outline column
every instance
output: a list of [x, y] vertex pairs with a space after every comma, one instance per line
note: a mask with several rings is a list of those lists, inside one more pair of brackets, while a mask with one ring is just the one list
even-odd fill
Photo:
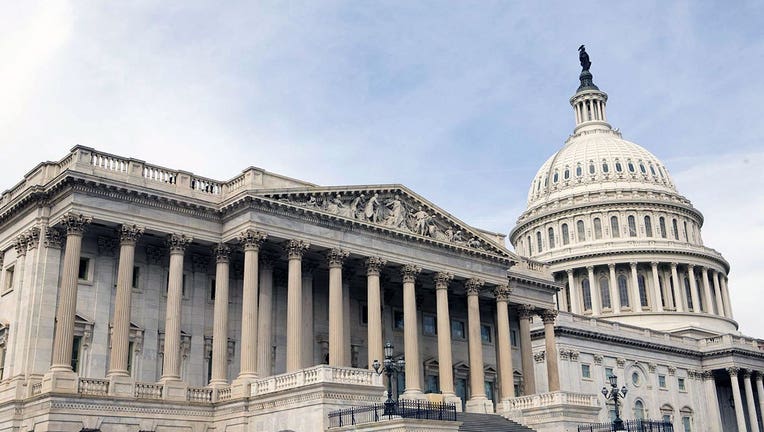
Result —
[[731, 367], [726, 369], [730, 376], [733, 396], [733, 400], [735, 411], [738, 428], [739, 432], [745, 432], [747, 430], [739, 384], [738, 377], [739, 368], [735, 367]]
[[722, 423], [719, 409], [718, 398], [713, 371], [703, 371], [702, 376], [704, 381], [705, 391], [705, 399], [707, 402], [708, 414], [707, 421], [711, 426], [710, 431], [720, 431], [720, 427]]
[[724, 303], [724, 307], [725, 315], [728, 318], [733, 319], [733, 315], [732, 310], [727, 283], [727, 276], [723, 275], [719, 277], [721, 285], [723, 299]]
[[759, 432], [758, 422], [756, 408], [756, 404], [754, 398], [751, 380], [751, 370], [743, 370], [744, 386], [746, 394], [750, 428], [750, 432]]
[[342, 276], [342, 266], [349, 253], [338, 248], [334, 248], [327, 253], [327, 257], [329, 268], [329, 365], [336, 366], [345, 366], [346, 353], [344, 330], [344, 318], [343, 314], [344, 310]]
[[304, 251], [308, 249], [310, 244], [302, 240], [294, 239], [288, 241], [285, 246], [287, 252], [288, 258], [287, 305], [287, 342], [286, 365], [286, 372], [292, 372], [300, 369], [302, 360], [302, 258]]
[[651, 262], [652, 281], [653, 285], [654, 299], [654, 307], [657, 312], [663, 312], [663, 302], [662, 300], [663, 296], [661, 290], [659, 279], [658, 268], [658, 262]]
[[713, 279], [715, 295], [717, 314], [721, 316], [725, 317], [726, 315], [725, 307], [723, 302], [721, 289], [719, 281], [719, 273], [715, 270], [711, 270]]
[[316, 341], [314, 327], [314, 294], [313, 290], [314, 282], [314, 274], [316, 267], [316, 263], [311, 261], [303, 260], [302, 271], [302, 298], [303, 326], [301, 335], [303, 343], [302, 346], [302, 353], [301, 368], [307, 368], [315, 365], [315, 347]]
[[[468, 341], [470, 372], [470, 386], [471, 394], [470, 398], [467, 402], [466, 407], [468, 412], [493, 412], [492, 401], [488, 401], [485, 392], [485, 385], [484, 368], [482, 348], [481, 325], [479, 306], [479, 295], [481, 287], [484, 285], [484, 281], [475, 278], [465, 281], [465, 288], [467, 296], [468, 318]], [[490, 411], [487, 410], [490, 404]]]
[[366, 259], [367, 277], [367, 313], [368, 365], [369, 369], [373, 369], [372, 364], [375, 360], [384, 361], [382, 328], [383, 329], [381, 312], [382, 308], [380, 284], [380, 274], [381, 270], [386, 264], [386, 260], [380, 257], [370, 257]]
[[704, 292], [705, 300], [704, 305], [706, 313], [713, 314], [715, 313], [715, 306], [714, 308], [715, 301], [711, 291], [708, 275], [708, 269], [705, 267], [701, 267], [702, 280]]
[[453, 278], [452, 274], [445, 272], [437, 272], [434, 278], [436, 294], [437, 320], [438, 353], [439, 375], [439, 385], [445, 401], [454, 401], [456, 398], [454, 388], [453, 374], [452, 347], [450, 328], [450, 317], [448, 299], [448, 284]]
[[133, 279], [135, 246], [139, 238], [144, 233], [144, 228], [133, 225], [122, 225], [118, 230], [120, 238], [120, 250], [116, 291], [113, 328], [111, 339], [111, 344], [108, 376], [129, 376], [127, 368], [129, 340], [129, 333], [131, 309], [131, 296]]
[[687, 273], [690, 284], [691, 296], [693, 304], [693, 311], [697, 313], [701, 312], [699, 293], [695, 277], [694, 265], [690, 264], [689, 263]]
[[755, 379], [758, 397], [759, 403], [759, 410], [763, 417], [764, 415], [764, 385], [763, 380], [762, 373], [760, 370], [756, 375]]
[[181, 329], [181, 307], [183, 283], [183, 270], [185, 250], [192, 240], [192, 238], [182, 234], [173, 233], [168, 236], [166, 243], [170, 256], [165, 325], [165, 338], [163, 362], [163, 373], [161, 378], [162, 382], [175, 381], [180, 381], [180, 369]]
[[499, 372], [500, 396], [501, 401], [507, 400], [515, 397], [511, 346], [510, 325], [508, 306], [511, 291], [509, 287], [505, 285], [500, 285], [495, 288], [494, 293], [496, 299], [497, 311], [497, 319], [496, 323], [497, 329], [498, 359]]
[[615, 264], [612, 263], [608, 264], [609, 272], [609, 283], [611, 294], [611, 301], [614, 314], [618, 314], [621, 312], [621, 308], [620, 291], [617, 285], [617, 281], [615, 271]]
[[560, 391], [560, 382], [558, 360], [558, 353], [555, 341], [554, 329], [554, 325], [557, 315], [557, 311], [553, 310], [543, 310], [540, 314], [544, 325], [546, 357], [548, 384], [549, 392]]
[[637, 266], [637, 262], [630, 262], [631, 289], [631, 297], [630, 304], [633, 312], [642, 312], [641, 299], [639, 290], [639, 286]]
[[241, 330], [240, 371], [237, 380], [249, 380], [257, 378], [257, 367], [258, 323], [258, 283], [259, 251], [262, 244], [267, 239], [267, 234], [253, 229], [247, 229], [240, 234], [238, 238], [244, 250], [244, 271], [243, 280]]
[[343, 332], [342, 347], [343, 355], [342, 366], [351, 366], [352, 362], [351, 330], [350, 321], [350, 285], [351, 273], [346, 265], [343, 269], [342, 292], [342, 318]]
[[258, 377], [262, 378], [271, 375], [272, 371], [272, 310], [273, 300], [272, 296], [273, 290], [273, 261], [268, 257], [261, 257], [260, 262], [258, 314], [257, 319], [258, 324], [257, 331], [257, 357], [256, 361]]
[[212, 247], [212, 251], [216, 259], [215, 288], [215, 293], [213, 327], [212, 366], [212, 372], [209, 386], [218, 387], [227, 385], [227, 369], [228, 361], [227, 357], [228, 323], [229, 281], [229, 274], [230, 248], [222, 242]]
[[521, 353], [524, 389], [524, 395], [536, 394], [534, 366], [530, 330], [530, 325], [535, 309], [530, 305], [520, 305], [518, 310], [520, 329], [520, 335]]
[[595, 279], [594, 275], [593, 266], [587, 266], [590, 294], [592, 301], [592, 313], [595, 317], [601, 315], [601, 299], [599, 287]]
[[[63, 217], [62, 224], [66, 229], [67, 234], [56, 319], [52, 363], [50, 373], [72, 373], [71, 362], [74, 332], [74, 323], [76, 311], [79, 266], [82, 240], [85, 228], [93, 219], [80, 214], [70, 213]], [[75, 392], [77, 385], [76, 378], [72, 381], [63, 383], [70, 390], [72, 385]], [[56, 382], [52, 386], [56, 388]]]
[[570, 294], [571, 312], [577, 314], [582, 314], [580, 303], [580, 291], [576, 287], [575, 282], [574, 273], [572, 269], [566, 270], [568, 279], [568, 290]]
[[420, 267], [407, 264], [401, 268], [403, 287], [404, 327], [405, 388], [405, 392], [402, 396], [408, 399], [420, 399], [424, 398], [420, 386], [420, 365], [417, 317], [415, 290], [415, 280], [417, 276], [421, 271]]
[[671, 269], [671, 276], [673, 283], [673, 295], [675, 307], [677, 312], [684, 312], [683, 292], [684, 288], [679, 279], [677, 269], [677, 263], [672, 262], [670, 265]]

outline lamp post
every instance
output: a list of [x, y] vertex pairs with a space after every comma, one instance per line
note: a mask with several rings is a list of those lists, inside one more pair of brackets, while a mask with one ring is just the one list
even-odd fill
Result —
[[384, 403], [384, 411], [383, 415], [391, 416], [396, 414], [396, 406], [397, 400], [392, 399], [392, 377], [405, 369], [405, 359], [399, 359], [396, 363], [393, 359], [394, 348], [390, 341], [387, 341], [384, 346], [384, 360], [382, 365], [376, 358], [373, 362], [372, 366], [375, 372], [379, 375], [386, 374], [388, 379], [387, 388], [387, 399]]
[[611, 374], [608, 378], [611, 388], [609, 390], [604, 386], [601, 391], [606, 400], [613, 400], [616, 417], [613, 422], [613, 430], [625, 430], [624, 427], [623, 421], [620, 417], [619, 408], [619, 399], [624, 399], [628, 391], [628, 390], [624, 385], [619, 391], [617, 384], [617, 378], [615, 374]]

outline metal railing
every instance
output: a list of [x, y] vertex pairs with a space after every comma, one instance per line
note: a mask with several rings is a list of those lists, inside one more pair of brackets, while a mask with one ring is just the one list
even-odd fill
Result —
[[400, 400], [387, 407], [383, 403], [373, 405], [347, 408], [329, 412], [329, 428], [376, 422], [395, 417], [444, 421], [457, 421], [456, 406], [452, 404], [413, 400]]
[[584, 425], [578, 425], [578, 432], [609, 432], [616, 431], [639, 432], [673, 432], [674, 430], [673, 425], [669, 422], [650, 420], [625, 420], [621, 428], [616, 428], [615, 423], [604, 423]]

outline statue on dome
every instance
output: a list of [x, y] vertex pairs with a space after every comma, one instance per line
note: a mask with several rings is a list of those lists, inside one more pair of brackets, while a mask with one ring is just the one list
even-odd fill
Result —
[[582, 72], [587, 71], [588, 71], [591, 65], [591, 63], [588, 55], [585, 50], [585, 46], [581, 45], [578, 49], [579, 53], [579, 57], [580, 63], [582, 67]]

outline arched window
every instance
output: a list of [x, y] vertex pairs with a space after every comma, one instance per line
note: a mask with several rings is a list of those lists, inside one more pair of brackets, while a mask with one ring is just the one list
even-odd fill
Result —
[[623, 170], [622, 165], [618, 160], [617, 162], [616, 160], [615, 165], [616, 172], [621, 173]]
[[613, 215], [610, 219], [611, 231], [611, 237], [613, 238], [617, 238], [620, 236], [619, 227], [618, 217]]
[[672, 219], [672, 224], [674, 236], [675, 240], [679, 240], [679, 236], [677, 220], [675, 219], [676, 218]]
[[637, 231], [635, 217], [631, 215], [627, 217], [629, 232], [630, 237], [636, 237], [637, 235]]
[[537, 183], [537, 192], [539, 192], [541, 188], [541, 179], [539, 179]]
[[603, 173], [608, 173], [609, 171], [609, 167], [606, 161], [603, 161], [602, 165], [602, 169]]
[[683, 224], [684, 229], [684, 233], [685, 241], [689, 243], [689, 237], [688, 230], [688, 226], [686, 221], [684, 221]]
[[531, 237], [529, 236], [527, 236], [527, 244], [528, 254], [529, 256], [532, 255], [532, 244]]
[[568, 245], [569, 243], [569, 231], [568, 226], [565, 222], [561, 227], [563, 245]]
[[594, 223], [595, 239], [601, 239], [602, 237], [602, 226], [601, 221], [599, 218], [595, 218], [593, 222]]
[[553, 177], [553, 183], [557, 183], [559, 179], [559, 173], [556, 171], [555, 170]]
[[634, 173], [635, 171], [635, 167], [634, 165], [630, 160], [627, 164], [629, 172]]
[[617, 280], [620, 299], [620, 303], [621, 307], [629, 307], [630, 304], [629, 299], [628, 286], [627, 279], [625, 275], [622, 274], [618, 276]]
[[692, 432], [693, 418], [692, 419], [693, 414], [692, 410], [688, 407], [683, 407], [680, 411], [682, 426], [681, 431], [686, 432]]
[[652, 175], [654, 176], [658, 175], [656, 173], [656, 171], [653, 165], [651, 164], [650, 163], [649, 167]]
[[652, 231], [651, 219], [650, 216], [645, 216], [644, 219], [645, 233], [647, 237], [652, 237], [653, 234]]
[[602, 306], [603, 309], [610, 309], [612, 306], [610, 296], [610, 291], [609, 287], [608, 278], [602, 275], [599, 280], [600, 294]]
[[592, 162], [590, 162], [589, 167], [589, 174], [594, 175], [596, 171], [596, 168], [594, 163]]
[[537, 239], [537, 252], [540, 253], [541, 253], [543, 249], [542, 244], [542, 236], [540, 231], [537, 231], [536, 235]]
[[661, 420], [665, 422], [672, 423], [673, 425], [673, 416], [674, 412], [673, 407], [667, 404], [665, 404], [660, 408], [661, 414]]
[[592, 311], [592, 301], [589, 281], [588, 278], [584, 278], [581, 284], [584, 309], [586, 311]]
[[553, 228], [550, 227], [548, 230], [548, 234], [549, 248], [551, 249], [555, 247], [555, 241], [554, 232]]
[[648, 296], [646, 288], [646, 284], [645, 275], [639, 274], [637, 278], [638, 282], [638, 287], [640, 299], [640, 303], [642, 307], [648, 307]]
[[665, 223], [665, 219], [664, 217], [660, 217], [659, 220], [659, 224], [660, 236], [663, 238], [667, 238], [666, 227]]
[[580, 164], [578, 164], [576, 168], [576, 173], [577, 177], [581, 177], [582, 175], [582, 168]]
[[640, 420], [644, 419], [645, 418], [645, 414], [644, 405], [642, 401], [638, 400], [635, 402], [634, 409], [634, 415], [635, 419]]
[[579, 242], [584, 241], [585, 241], [585, 228], [584, 223], [582, 220], [578, 220], [576, 226], [577, 224], [577, 230], [578, 240]]
[[687, 300], [688, 308], [688, 310], [694, 311], [694, 307], [692, 300], [690, 282], [689, 278], [685, 277], [684, 280], [685, 295]]
[[647, 172], [645, 166], [641, 161], [639, 164], [641, 173], [644, 174]]
[[567, 166], [564, 171], [563, 179], [568, 180], [570, 177], [570, 170]]

